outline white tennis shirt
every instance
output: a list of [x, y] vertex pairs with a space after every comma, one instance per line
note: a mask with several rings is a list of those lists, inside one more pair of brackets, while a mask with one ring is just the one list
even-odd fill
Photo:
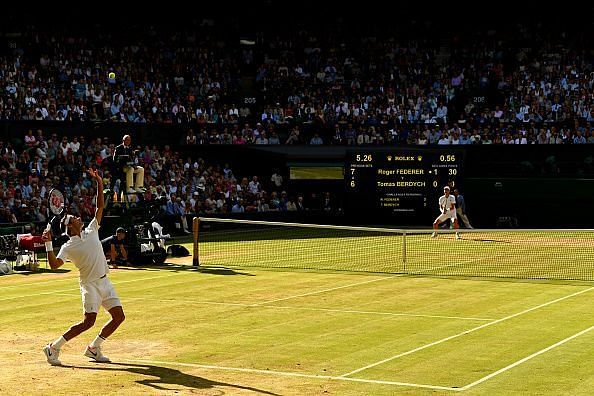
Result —
[[72, 261], [79, 271], [79, 277], [80, 283], [89, 283], [101, 278], [109, 272], [108, 266], [98, 234], [99, 226], [95, 217], [86, 228], [81, 232], [81, 236], [70, 236], [70, 239], [61, 247], [57, 257], [65, 262], [67, 260]]
[[450, 212], [451, 210], [451, 204], [455, 205], [456, 201], [454, 196], [450, 195], [447, 197], [444, 195], [439, 198], [439, 205], [444, 208], [446, 212]]

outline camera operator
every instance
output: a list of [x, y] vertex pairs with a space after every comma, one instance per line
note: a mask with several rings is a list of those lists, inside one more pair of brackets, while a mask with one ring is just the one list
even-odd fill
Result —
[[131, 265], [128, 259], [128, 253], [125, 246], [124, 242], [126, 237], [126, 232], [124, 228], [120, 227], [116, 230], [116, 234], [104, 239], [101, 241], [105, 254], [113, 268], [118, 268], [118, 265]]

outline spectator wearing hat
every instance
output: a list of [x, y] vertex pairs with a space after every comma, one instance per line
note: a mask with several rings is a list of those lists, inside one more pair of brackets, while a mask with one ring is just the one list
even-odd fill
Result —
[[199, 193], [198, 191], [194, 191], [192, 195], [189, 200], [190, 205], [192, 209], [195, 208], [196, 204], [196, 203], [199, 199]]

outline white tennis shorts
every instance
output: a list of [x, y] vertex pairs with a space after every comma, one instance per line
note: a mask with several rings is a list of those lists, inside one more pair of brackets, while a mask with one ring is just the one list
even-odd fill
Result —
[[120, 300], [111, 281], [106, 277], [94, 281], [82, 284], [80, 286], [82, 297], [83, 309], [83, 313], [98, 313], [100, 306], [103, 306], [106, 311], [108, 311], [117, 306], [121, 306]]
[[453, 220], [457, 218], [456, 211], [457, 210], [450, 210], [443, 214], [442, 214], [436, 218], [435, 222], [440, 223], [441, 223], [449, 219]]

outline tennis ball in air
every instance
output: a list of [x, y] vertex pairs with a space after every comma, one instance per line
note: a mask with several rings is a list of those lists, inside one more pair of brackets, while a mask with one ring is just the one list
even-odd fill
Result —
[[114, 79], [116, 75], [115, 74], [114, 72], [110, 72], [108, 75], [108, 76], [110, 79]]

